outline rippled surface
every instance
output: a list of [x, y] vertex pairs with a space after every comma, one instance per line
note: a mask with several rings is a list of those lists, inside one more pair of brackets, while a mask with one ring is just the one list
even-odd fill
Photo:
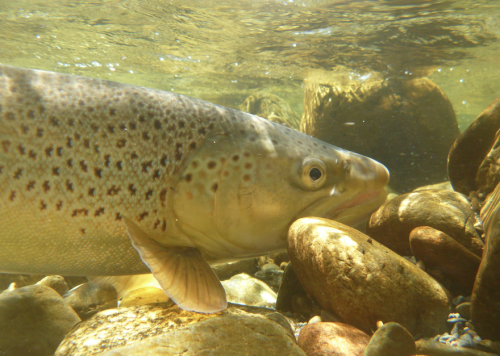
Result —
[[110, 0], [106, 1], [68, 0], [20, 1], [0, 0], [0, 63], [96, 77], [173, 91], [231, 106], [238, 106], [247, 95], [258, 89], [266, 89], [287, 99], [297, 112], [302, 113], [304, 79], [311, 71], [343, 65], [360, 74], [373, 70], [382, 71], [387, 77], [428, 75], [442, 88], [452, 101], [462, 128], [500, 94], [500, 1], [416, 1], [295, 1], [221, 1]]

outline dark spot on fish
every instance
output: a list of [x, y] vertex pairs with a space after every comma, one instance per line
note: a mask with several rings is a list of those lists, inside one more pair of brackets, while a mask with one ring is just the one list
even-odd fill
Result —
[[34, 188], [35, 184], [35, 181], [31, 180], [30, 180], [26, 187], [27, 190], [29, 191]]
[[29, 130], [29, 127], [25, 125], [21, 125], [21, 130], [23, 134], [27, 134]]
[[109, 133], [114, 133], [115, 128], [114, 127], [113, 125], [108, 125], [107, 128]]
[[167, 156], [165, 155], [164, 154], [160, 160], [160, 162], [161, 166], [166, 167], [167, 160]]
[[40, 105], [37, 107], [39, 114], [43, 114], [45, 112], [45, 108], [41, 105]]
[[252, 163], [247, 162], [247, 164], [246, 162], [244, 166], [245, 168], [246, 169], [251, 169], [252, 167]]
[[50, 146], [46, 148], [45, 151], [47, 157], [51, 157], [52, 155], [53, 150], [54, 150], [52, 146]]
[[178, 161], [180, 161], [182, 158], [182, 151], [181, 153], [182, 144], [180, 143], [176, 143], [176, 147], [175, 151], [176, 151], [175, 155], [175, 159]]
[[185, 122], [181, 120], [180, 121], [179, 119], [178, 124], [179, 129], [181, 129], [185, 127]]
[[60, 175], [59, 171], [59, 167], [53, 167], [52, 169], [52, 173], [53, 175], [58, 176]]
[[324, 149], [326, 149], [328, 148], [324, 145], [322, 145], [323, 150]]
[[34, 119], [35, 117], [34, 111], [31, 109], [27, 111], [26, 115], [28, 119]]
[[97, 217], [101, 215], [102, 214], [104, 214], [105, 208], [103, 207], [101, 207], [95, 211], [94, 216]]
[[78, 103], [80, 106], [84, 106], [85, 104], [86, 103], [82, 100], [79, 100]]
[[67, 189], [67, 190], [73, 192], [73, 184], [68, 180], [67, 179], [65, 184]]
[[68, 167], [72, 167], [73, 165], [72, 159], [68, 159], [67, 162]]
[[89, 188], [88, 191], [88, 195], [91, 196], [95, 196], [95, 188]]
[[94, 168], [94, 173], [96, 177], [101, 178], [102, 178], [102, 169], [98, 168]]
[[3, 173], [4, 166], [2, 165], [0, 165], [0, 174]]
[[74, 217], [79, 216], [77, 215], [88, 216], [88, 211], [89, 210], [81, 208], [83, 209], [75, 209], [72, 211], [72, 215], [70, 216]]
[[18, 146], [18, 149], [21, 155], [24, 155], [25, 153], [25, 149], [22, 144]]
[[149, 200], [153, 193], [153, 190], [149, 189], [151, 190], [148, 190], [145, 194], [145, 199], [148, 200]]
[[11, 142], [7, 140], [3, 140], [5, 141], [2, 141], [2, 146], [4, 153], [8, 153], [9, 148], [11, 144]]
[[57, 156], [62, 157], [62, 153], [63, 147], [57, 147], [56, 152]]
[[60, 126], [59, 125], [59, 120], [58, 120], [54, 117], [52, 116], [50, 119], [50, 124], [56, 127]]
[[135, 153], [137, 152], [133, 152], [131, 155], [131, 159], [137, 159], [138, 157], [139, 156]]
[[316, 147], [318, 147], [318, 144], [314, 142], [313, 145]]
[[109, 110], [109, 114], [110, 116], [114, 116], [116, 113], [116, 109], [112, 108], [110, 109]]
[[10, 196], [9, 194], [9, 199], [10, 201], [14, 201], [14, 200], [16, 196], [16, 191], [11, 191]]
[[85, 234], [86, 230], [83, 228], [80, 229], [80, 230], [82, 234]]
[[143, 139], [147, 141], [148, 140], [150, 139], [149, 134], [148, 132], [143, 132], [142, 137]]
[[60, 199], [56, 205], [56, 209], [59, 211], [62, 209], [63, 203]]
[[108, 167], [109, 167], [110, 161], [110, 155], [108, 154], [104, 156], [105, 160], [105, 166]]
[[85, 160], [81, 160], [83, 161], [79, 161], [81, 162], [79, 163], [82, 170], [82, 171], [87, 172], [87, 164], [86, 166]]
[[224, 173], [223, 173], [225, 177], [228, 177], [230, 175], [229, 171], [224, 171]]
[[28, 155], [29, 157], [30, 158], [34, 160], [36, 159], [37, 154], [32, 150], [30, 150]]
[[165, 206], [165, 202], [167, 193], [167, 189], [163, 188], [165, 189], [162, 189], [159, 195], [160, 201], [162, 205], [163, 208]]
[[43, 182], [42, 187], [45, 193], [46, 193], [50, 190], [50, 186], [49, 181], [44, 181], [44, 184]]
[[208, 161], [207, 168], [210, 169], [214, 169], [216, 166], [216, 162], [214, 161], [210, 161], [209, 163]]
[[142, 172], [146, 173], [148, 172], [148, 168], [152, 167], [152, 161], [149, 161], [145, 162], [141, 164], [142, 168]]
[[192, 163], [192, 167], [195, 168], [197, 168], [199, 164], [199, 162], [197, 161], [193, 161]]
[[155, 170], [153, 176], [152, 175], [153, 180], [160, 178], [160, 170]]
[[243, 153], [245, 154], [243, 154], [245, 158], [246, 158], [250, 157], [250, 153], [246, 152]]
[[119, 125], [120, 130], [122, 131], [126, 130], [126, 125], [124, 124], [120, 124], [122, 125]]
[[133, 184], [130, 184], [128, 187], [128, 189], [131, 195], [135, 195], [137, 190], [135, 188]]
[[212, 130], [214, 126], [214, 123], [210, 123], [208, 127], [209, 130]]
[[157, 219], [154, 224], [153, 229], [158, 229], [156, 228], [160, 225], [161, 221], [158, 219]]
[[75, 132], [74, 137], [76, 141], [80, 140], [81, 136], [77, 133], [76, 134]]
[[122, 219], [122, 215], [120, 213], [116, 213], [115, 218], [117, 221], [121, 221]]
[[144, 114], [143, 116], [142, 114], [138, 116], [138, 118], [139, 122], [144, 123], [145, 121], [145, 119]]
[[42, 200], [40, 202], [40, 209], [41, 211], [46, 209], [47, 208], [47, 204]]
[[162, 227], [161, 228], [162, 232], [165, 232], [166, 230], [166, 222], [167, 221], [163, 220]]
[[278, 144], [278, 141], [273, 139], [272, 142], [275, 146], [276, 145]]
[[161, 128], [161, 123], [160, 121], [156, 119], [155, 121], [154, 119], [154, 127], [156, 130], [160, 130]]
[[72, 140], [69, 136], [67, 139], [67, 143], [66, 144], [68, 148], [71, 148], [72, 146]]
[[14, 174], [13, 178], [16, 179], [20, 179], [21, 176], [23, 171], [20, 167]]
[[70, 126], [74, 126], [74, 119], [69, 119], [68, 122], [69, 127]]
[[15, 116], [14, 113], [10, 112], [6, 112], [4, 115], [5, 119], [10, 121], [14, 121], [15, 120]]
[[[95, 153], [99, 153], [100, 151], [100, 146], [97, 144], [95, 144], [94, 149]], [[106, 138], [106, 136], [103, 137]]]
[[246, 182], [250, 181], [250, 177], [251, 179], [250, 175], [246, 174], [244, 175], [243, 176], [243, 180]]
[[117, 185], [112, 185], [107, 191], [107, 195], [110, 196], [114, 196], [118, 194], [118, 193], [121, 189], [122, 188], [115, 186]]
[[118, 161], [116, 164], [116, 168], [120, 171], [122, 170], [122, 161]]
[[197, 142], [191, 142], [189, 146], [189, 149], [192, 150], [196, 149], [197, 144], [195, 143]]
[[44, 129], [40, 128], [37, 128], [36, 136], [40, 138], [43, 137]]
[[198, 129], [198, 133], [202, 135], [206, 135], [206, 129], [203, 127], [202, 127]]
[[216, 193], [216, 192], [218, 188], [218, 183], [214, 183], [211, 187], [212, 192], [215, 193]]
[[137, 217], [138, 221], [141, 221], [149, 215], [149, 213], [145, 211], [146, 212], [141, 213], [138, 217], [138, 219]]
[[117, 141], [117, 146], [118, 148], [122, 148], [125, 147], [126, 143], [126, 140], [125, 139], [121, 139]]
[[189, 183], [190, 181], [191, 183], [192, 178], [192, 174], [188, 173], [187, 175], [186, 173], [185, 180], [185, 181]]
[[89, 139], [84, 139], [83, 141], [85, 149], [86, 148], [90, 148], [90, 141]]

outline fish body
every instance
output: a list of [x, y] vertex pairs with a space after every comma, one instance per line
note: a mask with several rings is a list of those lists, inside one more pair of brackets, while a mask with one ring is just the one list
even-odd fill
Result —
[[172, 255], [163, 255], [162, 248], [175, 252], [175, 256], [191, 256], [184, 260], [196, 265], [201, 260], [212, 264], [284, 250], [288, 228], [295, 219], [305, 216], [327, 217], [350, 223], [376, 209], [384, 199], [384, 189], [389, 177], [387, 169], [374, 160], [333, 146], [286, 127], [253, 115], [173, 93], [102, 80], [0, 65], [0, 272], [72, 275], [121, 275], [154, 272], [153, 259], [173, 259]]

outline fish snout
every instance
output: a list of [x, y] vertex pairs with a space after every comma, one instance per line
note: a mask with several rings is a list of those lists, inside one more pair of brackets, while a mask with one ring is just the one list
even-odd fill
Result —
[[390, 174], [388, 170], [384, 165], [377, 161], [368, 157], [356, 154], [346, 159], [350, 162], [350, 172], [349, 170], [350, 181], [355, 185], [359, 186], [365, 191], [379, 191], [385, 188], [388, 183], [390, 178]]

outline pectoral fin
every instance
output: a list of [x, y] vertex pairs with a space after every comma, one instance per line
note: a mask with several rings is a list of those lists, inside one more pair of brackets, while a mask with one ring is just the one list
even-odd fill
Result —
[[202, 257], [198, 249], [190, 247], [163, 247], [155, 240], [149, 237], [142, 229], [129, 219], [122, 218], [134, 247], [139, 253], [142, 260], [149, 268], [165, 292], [181, 309], [205, 313], [214, 313], [226, 309], [227, 305], [225, 292], [220, 282], [208, 264]]

